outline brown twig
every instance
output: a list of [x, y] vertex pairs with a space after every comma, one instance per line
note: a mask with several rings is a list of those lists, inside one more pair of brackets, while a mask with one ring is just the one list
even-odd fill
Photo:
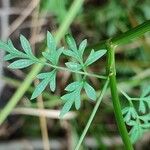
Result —
[[26, 9], [23, 10], [18, 18], [13, 22], [9, 28], [9, 32], [8, 36], [9, 36], [21, 25], [24, 21], [32, 12], [38, 5], [40, 1], [41, 0], [32, 0], [26, 8]]
[[[36, 116], [38, 117], [42, 115], [42, 116], [53, 119], [61, 119], [59, 118], [60, 110], [54, 110], [50, 109], [52, 110], [47, 109], [43, 109], [29, 108], [22, 107], [19, 107], [15, 108], [12, 112], [12, 114], [20, 114], [25, 115]], [[67, 120], [74, 119], [76, 117], [76, 113], [70, 111], [70, 112], [67, 113], [63, 118], [63, 120]]]

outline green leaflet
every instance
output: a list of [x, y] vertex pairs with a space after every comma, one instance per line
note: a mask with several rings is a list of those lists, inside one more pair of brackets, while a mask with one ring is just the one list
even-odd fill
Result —
[[58, 64], [59, 59], [64, 50], [64, 47], [62, 47], [58, 49], [56, 53], [55, 60], [55, 64]]
[[48, 72], [44, 73], [41, 73], [36, 76], [38, 79], [50, 78], [49, 77], [54, 73], [52, 72]]
[[56, 71], [54, 71], [51, 77], [50, 82], [50, 88], [52, 92], [54, 92], [56, 88]]
[[48, 51], [47, 52], [43, 52], [42, 55], [54, 65], [58, 65], [57, 64], [59, 60], [59, 58], [62, 53], [64, 49], [64, 47], [62, 47], [57, 50], [56, 49], [56, 43], [54, 38], [49, 31], [48, 33], [47, 31], [47, 43]]
[[76, 54], [76, 53], [70, 50], [64, 50], [63, 53], [64, 55], [69, 56], [73, 58], [78, 61], [80, 60], [79, 56], [77, 55]]
[[146, 114], [141, 116], [139, 116], [139, 120], [140, 118], [144, 123], [148, 123], [150, 120], [150, 113]]
[[[149, 97], [150, 91], [150, 85], [149, 87], [145, 86], [142, 90], [141, 96], [140, 97], [141, 99], [139, 101], [139, 111], [144, 114], [146, 111], [146, 103], [148, 106], [149, 109], [150, 107], [150, 95]], [[144, 100], [141, 98], [146, 98]]]
[[141, 98], [146, 97], [149, 93], [150, 95], [150, 86], [147, 87], [146, 85], [142, 90], [141, 97], [140, 95]]
[[150, 96], [149, 98], [144, 101], [147, 103], [149, 110], [150, 108]]
[[65, 37], [67, 43], [69, 47], [69, 49], [75, 52], [77, 51], [77, 47], [76, 43], [74, 39], [71, 35], [67, 34]]
[[140, 112], [145, 113], [146, 111], [146, 107], [144, 101], [141, 101], [140, 99], [139, 106], [139, 110]]
[[134, 120], [129, 120], [131, 121], [127, 122], [126, 121], [127, 125], [132, 126], [134, 126], [138, 123]]
[[15, 58], [16, 58], [16, 56], [11, 54], [8, 54], [4, 56], [4, 60], [6, 61], [11, 60]]
[[95, 52], [93, 49], [85, 62], [85, 65], [88, 66], [96, 61], [103, 56], [106, 52], [106, 50], [100, 50]]
[[68, 111], [69, 113], [69, 109], [70, 110], [72, 106], [74, 101], [70, 100], [68, 100], [64, 105], [60, 113], [60, 118], [62, 118]]
[[43, 57], [50, 61], [52, 64], [55, 64], [55, 55], [53, 54], [52, 56], [50, 52], [42, 52]]
[[68, 93], [64, 95], [60, 98], [65, 102], [66, 102], [71, 99], [72, 99], [71, 95], [72, 94]]
[[74, 93], [75, 97], [75, 108], [78, 110], [80, 107], [81, 103], [81, 99], [80, 95], [82, 87], [77, 90], [75, 90], [75, 95]]
[[145, 129], [150, 128], [150, 123], [147, 123], [140, 125], [141, 127]]
[[54, 91], [56, 87], [56, 70], [54, 69], [53, 71], [45, 73], [41, 73], [37, 75], [38, 80], [39, 79], [42, 79], [42, 81], [38, 84], [33, 93], [31, 97], [31, 99], [34, 99], [40, 95], [44, 90], [49, 83], [50, 85], [51, 92], [52, 91]]
[[40, 95], [44, 90], [48, 84], [49, 82], [49, 78], [46, 78], [40, 82], [35, 89], [31, 97], [31, 100], [34, 99]]
[[57, 51], [51, 52], [42, 52], [42, 55], [54, 65], [57, 65], [59, 60], [60, 56], [62, 53], [64, 49], [62, 46], [61, 49], [60, 47]]
[[80, 64], [73, 62], [69, 62], [65, 63], [68, 68], [75, 71], [78, 71], [83, 68], [82, 67]]
[[122, 109], [122, 114], [125, 115], [128, 111], [130, 108], [129, 106]]
[[1, 49], [7, 52], [11, 53], [11, 48], [4, 42], [0, 41], [0, 49]]
[[[122, 114], [123, 112], [125, 122], [129, 123], [128, 122], [132, 119], [130, 118], [133, 118], [135, 119], [136, 117], [136, 113], [134, 108], [132, 107], [127, 107], [123, 110]], [[125, 110], [126, 108], [126, 112]]]
[[56, 51], [56, 43], [54, 38], [50, 32], [48, 30], [47, 32], [47, 46], [49, 50], [49, 52], [53, 52]]
[[[80, 95], [82, 88], [84, 88], [88, 97], [93, 100], [96, 100], [96, 93], [93, 87], [88, 84], [87, 82], [81, 81], [76, 81], [71, 83], [64, 89], [70, 93], [68, 93], [66, 94], [61, 97], [62, 100], [66, 102], [64, 103], [67, 103], [67, 101], [73, 101], [72, 103], [72, 105], [74, 101], [75, 104], [75, 108], [78, 110], [79, 109], [81, 104], [81, 100]], [[63, 108], [63, 115], [69, 111], [72, 108], [70, 107], [69, 107], [70, 109], [68, 110], [67, 108], [65, 112], [65, 108]], [[66, 105], [63, 106], [66, 107]], [[62, 112], [61, 115], [62, 117]], [[69, 105], [70, 103], [67, 105]]]
[[90, 86], [86, 81], [84, 84], [84, 88], [87, 95], [90, 99], [95, 101], [96, 99], [96, 92], [92, 86]]
[[8, 42], [7, 42], [9, 47], [11, 50], [10, 55], [15, 56], [14, 58], [18, 58], [16, 57], [20, 58], [18, 57], [23, 58], [28, 58], [27, 54], [24, 53], [16, 49], [13, 44], [11, 40], [9, 39], [8, 38]]
[[9, 68], [16, 69], [20, 69], [25, 68], [33, 64], [35, 62], [33, 60], [25, 59], [21, 59], [16, 61], [15, 61], [8, 66]]
[[85, 40], [87, 39], [83, 40], [79, 46], [79, 52], [82, 59], [82, 57], [84, 52], [87, 45], [87, 40]]
[[81, 82], [77, 81], [71, 83], [64, 89], [67, 91], [73, 91], [77, 88], [81, 86]]
[[140, 124], [136, 124], [136, 125], [132, 127], [132, 130], [131, 128], [129, 135], [130, 133], [130, 137], [133, 144], [134, 143], [142, 136], [143, 132], [142, 128], [138, 125]]
[[74, 102], [75, 104], [75, 108], [78, 110], [80, 107], [81, 103], [81, 99], [80, 94], [83, 86], [83, 82], [79, 82], [77, 81], [78, 82], [74, 82], [68, 85], [65, 90], [71, 92], [69, 93], [68, 93], [62, 96], [61, 98], [64, 102], [65, 100], [65, 104], [62, 109], [60, 115], [60, 117], [62, 117], [70, 110], [72, 105], [73, 105]]
[[21, 45], [24, 51], [29, 57], [33, 57], [32, 49], [31, 48], [30, 44], [26, 38], [22, 35], [21, 34], [20, 39]]
[[9, 39], [7, 43], [1, 42], [0, 40], [0, 48], [1, 48], [9, 53], [9, 55], [8, 53], [5, 57], [4, 55], [4, 60], [11, 60], [17, 58], [24, 58], [16, 61], [15, 61], [8, 66], [9, 68], [16, 69], [20, 69], [25, 68], [33, 64], [34, 62], [35, 64], [35, 60], [36, 58], [37, 57], [33, 56], [31, 48], [29, 43], [27, 39], [22, 35], [20, 37], [21, 44], [23, 48], [25, 53], [21, 52], [15, 48], [11, 40]]

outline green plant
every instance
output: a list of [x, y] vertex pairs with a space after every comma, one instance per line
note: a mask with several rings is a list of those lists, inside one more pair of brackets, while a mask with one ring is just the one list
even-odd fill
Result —
[[[54, 38], [49, 31], [48, 33], [47, 31], [47, 51], [43, 52], [42, 54], [46, 61], [44, 61], [34, 56], [32, 52], [31, 47], [27, 39], [22, 35], [20, 37], [21, 46], [22, 46], [24, 52], [22, 52], [16, 49], [12, 43], [10, 39], [9, 39], [7, 43], [5, 43], [1, 41], [0, 43], [0, 47], [8, 53], [4, 58], [4, 60], [11, 60], [19, 58], [19, 60], [16, 60], [11, 63], [8, 67], [12, 69], [20, 69], [25, 68], [32, 65], [36, 63], [40, 63], [46, 66], [48, 66], [52, 68], [49, 72], [44, 72], [37, 75], [37, 78], [41, 80], [41, 81], [37, 86], [34, 91], [31, 97], [31, 100], [34, 99], [40, 95], [49, 84], [49, 86], [51, 91], [54, 92], [56, 88], [56, 76], [58, 71], [61, 70], [70, 71], [70, 72], [82, 74], [83, 78], [82, 77], [81, 81], [76, 81], [69, 84], [65, 89], [68, 93], [61, 97], [61, 99], [66, 102], [65, 103], [64, 107], [63, 107], [60, 115], [62, 116], [68, 112], [73, 104], [74, 102], [75, 104], [76, 109], [80, 109], [80, 94], [82, 89], [84, 89], [88, 97], [93, 100], [96, 100], [96, 93], [94, 89], [86, 80], [87, 76], [98, 76], [99, 78], [103, 78], [105, 79], [106, 77], [93, 74], [89, 73], [86, 71], [87, 67], [96, 61], [106, 53], [106, 50], [101, 50], [95, 52], [93, 49], [85, 62], [83, 58], [84, 51], [87, 45], [87, 40], [82, 41], [78, 49], [75, 40], [69, 35], [66, 36], [66, 40], [69, 47], [69, 49], [65, 50], [64, 51], [64, 47], [62, 47], [58, 49], [56, 47], [56, 43]], [[64, 64], [68, 67], [66, 68], [58, 66], [59, 59], [62, 53], [75, 59], [71, 62], [67, 62]]]
[[[61, 117], [67, 113], [70, 109], [74, 102], [75, 104], [75, 108], [78, 109], [80, 108], [80, 94], [83, 88], [88, 96], [91, 100], [96, 100], [96, 93], [93, 87], [88, 83], [87, 78], [89, 76], [95, 77], [106, 80], [105, 84], [93, 110], [93, 111], [77, 145], [76, 150], [78, 150], [93, 119], [104, 95], [106, 91], [108, 84], [110, 85], [111, 92], [115, 115], [119, 130], [123, 140], [126, 149], [133, 149], [125, 126], [124, 121], [132, 127], [130, 132], [132, 141], [134, 142], [140, 137], [142, 133], [145, 128], [149, 128], [149, 114], [142, 116], [138, 115], [136, 110], [132, 102], [135, 98], [130, 98], [126, 93], [122, 92], [126, 97], [129, 102], [130, 106], [125, 108], [122, 111], [121, 108], [117, 86], [116, 76], [115, 61], [115, 50], [116, 46], [117, 46], [142, 35], [146, 32], [150, 31], [150, 20], [141, 25], [128, 31], [121, 35], [106, 41], [101, 44], [105, 49], [100, 48], [98, 49], [102, 49], [95, 52], [93, 48], [88, 56], [85, 61], [83, 55], [87, 44], [87, 40], [83, 40], [78, 48], [75, 41], [70, 35], [66, 35], [66, 41], [69, 47], [65, 50], [63, 47], [56, 49], [57, 42], [53, 37], [50, 32], [47, 32], [47, 44], [48, 50], [42, 53], [42, 54], [45, 59], [38, 58], [33, 55], [30, 45], [28, 41], [25, 37], [21, 35], [20, 38], [21, 44], [24, 51], [25, 52], [21, 52], [15, 48], [10, 40], [6, 43], [0, 41], [0, 48], [8, 52], [4, 59], [6, 60], [10, 60], [19, 58], [19, 60], [16, 60], [8, 66], [13, 69], [18, 69], [25, 68], [33, 64], [39, 63], [40, 64], [51, 67], [51, 71], [38, 74], [37, 76], [41, 81], [39, 85], [35, 89], [31, 97], [33, 99], [40, 95], [48, 84], [52, 92], [56, 90], [56, 75], [59, 70], [68, 71], [74, 73], [81, 74], [82, 76], [81, 80], [70, 83], [65, 89], [68, 93], [61, 97], [61, 98], [65, 103], [60, 115]], [[107, 53], [107, 57], [106, 76], [103, 76], [87, 72], [87, 67], [92, 64], [105, 54]], [[144, 90], [141, 96], [138, 100], [140, 100], [139, 111], [146, 114], [146, 107], [145, 103], [147, 103], [149, 108], [149, 104], [148, 97], [144, 97], [149, 94], [149, 88], [148, 91]], [[73, 60], [66, 63], [67, 68], [58, 66], [58, 64], [60, 55], [63, 54], [71, 57]], [[144, 122], [141, 124], [140, 119]], [[122, 119], [124, 114], [124, 120]]]
[[[131, 137], [132, 142], [135, 143], [143, 134], [145, 132], [150, 128], [150, 113], [148, 113], [150, 108], [150, 95], [149, 97], [150, 92], [150, 88], [148, 87], [144, 87], [141, 94], [140, 98], [132, 98], [127, 95], [127, 94], [122, 91], [121, 92], [126, 98], [129, 104], [129, 105], [122, 109], [122, 113], [124, 117], [124, 121], [125, 121], [127, 125], [131, 127], [131, 129], [129, 133]], [[138, 110], [135, 105], [134, 102], [138, 103]]]

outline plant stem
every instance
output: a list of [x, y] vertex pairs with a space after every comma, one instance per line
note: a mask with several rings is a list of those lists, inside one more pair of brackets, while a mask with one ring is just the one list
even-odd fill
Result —
[[98, 109], [102, 99], [107, 89], [107, 87], [109, 83], [109, 79], [107, 79], [105, 84], [103, 88], [97, 101], [92, 113], [86, 125], [86, 126], [83, 131], [81, 136], [80, 137], [79, 141], [75, 149], [75, 150], [79, 150], [79, 149], [84, 138], [91, 124]]
[[132, 40], [141, 36], [145, 33], [148, 32], [150, 32], [150, 20], [147, 20], [147, 21], [136, 27], [131, 29], [124, 33], [119, 35], [119, 36], [112, 38], [111, 42], [115, 45], [118, 45], [127, 43]]
[[[16, 105], [27, 90], [36, 76], [40, 71], [43, 67], [44, 66], [40, 64], [36, 64], [29, 73], [22, 84], [20, 86], [6, 105], [4, 108], [0, 113], [0, 125], [2, 124], [7, 117], [11, 112]], [[74, 1], [71, 6], [65, 18], [57, 32], [56, 36], [56, 40], [57, 44], [59, 43], [61, 39], [64, 35], [68, 29], [70, 25], [73, 21], [75, 17], [80, 9], [84, 1], [85, 0], [74, 0]]]
[[108, 42], [107, 45], [108, 49], [107, 47], [107, 73], [109, 77], [110, 81], [110, 87], [111, 91], [112, 99], [114, 110], [116, 120], [120, 134], [126, 150], [133, 150], [133, 148], [127, 131], [123, 118], [122, 114], [121, 107], [120, 103], [119, 98], [117, 87], [116, 77], [115, 60], [115, 46], [110, 42]]
[[69, 72], [73, 72], [74, 73], [83, 75], [97, 78], [102, 79], [107, 79], [107, 76], [97, 75], [99, 74], [88, 73], [85, 68], [83, 71], [78, 71], [72, 70], [68, 68], [55, 65], [53, 65], [49, 63], [43, 62], [45, 61], [40, 61], [38, 60], [37, 62], [42, 64], [45, 65], [49, 66], [56, 69]]
[[[111, 42], [115, 45], [119, 45], [123, 44], [128, 43], [132, 40], [138, 38], [143, 35], [147, 32], [150, 32], [150, 20], [148, 20], [146, 21], [140, 25], [136, 26], [136, 27], [129, 30], [125, 32], [110, 39]], [[106, 44], [108, 40], [105, 40], [97, 44], [90, 46], [86, 48], [88, 50], [94, 48], [96, 50], [103, 49], [107, 48], [107, 45]]]

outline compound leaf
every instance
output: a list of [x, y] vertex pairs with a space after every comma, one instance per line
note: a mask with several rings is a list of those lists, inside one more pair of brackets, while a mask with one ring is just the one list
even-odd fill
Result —
[[33, 64], [35, 62], [33, 60], [25, 59], [21, 59], [16, 61], [15, 61], [8, 66], [9, 68], [16, 69], [20, 69], [25, 68]]
[[96, 99], [96, 93], [94, 88], [86, 82], [84, 84], [84, 88], [87, 95], [90, 99], [95, 101]]
[[95, 62], [96, 61], [106, 53], [106, 50], [100, 50], [95, 52], [93, 49], [85, 62], [86, 67], [87, 66]]

